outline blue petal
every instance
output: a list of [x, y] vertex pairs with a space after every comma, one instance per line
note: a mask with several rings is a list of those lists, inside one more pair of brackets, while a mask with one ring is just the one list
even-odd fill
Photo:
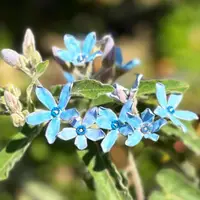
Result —
[[135, 94], [136, 90], [137, 91], [140, 84], [141, 80], [143, 76], [142, 74], [137, 74], [136, 77], [136, 79], [131, 89], [131, 93]]
[[128, 138], [125, 142], [126, 145], [132, 147], [136, 145], [142, 140], [143, 136], [140, 131], [135, 130], [133, 134], [129, 135], [128, 134]]
[[182, 99], [183, 95], [181, 94], [172, 94], [169, 96], [168, 105], [168, 106], [172, 106], [175, 110], [176, 108], [180, 103]]
[[44, 105], [49, 109], [51, 110], [52, 109], [55, 107], [57, 107], [57, 105], [55, 101], [55, 100], [52, 95], [48, 90], [43, 87], [36, 87], [36, 93], [37, 97], [43, 105]]
[[64, 76], [66, 79], [68, 83], [73, 83], [75, 80], [74, 76], [70, 73], [66, 72], [64, 72]]
[[154, 118], [155, 116], [152, 111], [148, 108], [146, 109], [141, 113], [141, 117], [143, 122], [150, 122], [150, 123], [154, 121]]
[[87, 138], [93, 141], [97, 141], [103, 139], [105, 137], [105, 133], [100, 129], [87, 129], [87, 131], [85, 135]]
[[142, 122], [142, 121], [138, 116], [128, 113], [128, 116], [127, 121], [132, 128], [136, 128], [140, 127], [140, 126]]
[[82, 150], [86, 148], [87, 146], [87, 140], [85, 136], [86, 135], [78, 135], [75, 140], [75, 143], [74, 143], [80, 151], [81, 150]]
[[64, 36], [64, 41], [65, 45], [68, 50], [72, 55], [73, 56], [77, 55], [75, 54], [80, 54], [81, 52], [80, 46], [80, 42], [77, 40], [76, 39], [74, 36], [67, 34]]
[[60, 116], [61, 119], [64, 120], [68, 121], [73, 119], [74, 118], [79, 116], [80, 115], [78, 111], [74, 108], [70, 108], [72, 109], [67, 109], [67, 110], [62, 112]]
[[115, 62], [116, 66], [121, 67], [122, 63], [123, 63], [123, 59], [121, 51], [121, 48], [119, 47], [115, 47]]
[[92, 54], [87, 58], [87, 62], [93, 61], [96, 57], [102, 56], [103, 53], [100, 51], [96, 51], [96, 52]]
[[85, 55], [89, 55], [94, 47], [96, 43], [96, 33], [94, 32], [92, 32], [88, 34], [85, 39], [83, 43], [83, 47], [82, 50]]
[[71, 122], [69, 123], [75, 128], [76, 128], [81, 125], [82, 125], [82, 118], [80, 116], [78, 117], [73, 118]]
[[172, 115], [169, 115], [169, 117], [173, 124], [181, 128], [184, 133], [187, 132], [187, 128], [186, 127], [180, 120], [176, 119], [177, 118]]
[[159, 135], [154, 133], [148, 133], [150, 134], [146, 134], [143, 136], [147, 139], [150, 139], [155, 142], [158, 141], [159, 137]]
[[74, 138], [77, 136], [76, 129], [74, 128], [65, 128], [60, 132], [58, 133], [57, 137], [61, 139], [66, 141]]
[[158, 101], [161, 106], [161, 107], [166, 108], [167, 104], [166, 92], [165, 87], [162, 83], [156, 83], [156, 94]]
[[70, 51], [64, 50], [57, 50], [56, 52], [56, 56], [60, 58], [62, 60], [66, 62], [72, 62], [73, 58], [73, 56]]
[[49, 111], [38, 111], [33, 113], [32, 113], [27, 116], [26, 119], [27, 124], [35, 126], [33, 125], [37, 125], [48, 121], [51, 119], [51, 112]]
[[65, 108], [68, 103], [69, 100], [71, 96], [70, 94], [72, 86], [72, 85], [73, 84], [69, 83], [65, 85], [62, 89], [59, 100], [58, 106], [61, 110]]
[[101, 128], [110, 130], [111, 128], [111, 124], [113, 121], [118, 119], [115, 113], [110, 109], [104, 108], [105, 107], [100, 107], [98, 112], [99, 116], [97, 117], [96, 124]]
[[122, 66], [121, 65], [121, 69], [126, 70], [128, 70], [126, 71], [130, 70], [140, 64], [140, 60], [138, 59], [134, 59], [130, 61]]
[[190, 111], [186, 111], [178, 110], [176, 112], [175, 110], [174, 116], [180, 119], [190, 121], [199, 119], [198, 118], [198, 116], [194, 113]]
[[119, 120], [124, 123], [125, 122], [127, 121], [127, 117], [128, 119], [127, 113], [132, 111], [132, 107], [133, 103], [132, 100], [128, 100], [123, 106], [120, 112], [119, 116]]
[[166, 109], [163, 108], [159, 106], [154, 110], [154, 113], [162, 118], [168, 117], [167, 116], [168, 114]]
[[111, 148], [112, 148], [116, 141], [118, 137], [118, 132], [117, 130], [113, 130], [109, 132], [106, 136], [101, 143], [101, 146], [104, 153], [109, 152]]
[[168, 122], [166, 120], [161, 118], [161, 119], [156, 120], [153, 124], [153, 127], [152, 132], [158, 132], [162, 126], [163, 126]]
[[103, 56], [102, 54], [103, 59], [107, 57], [108, 55], [108, 58], [110, 54], [113, 50], [115, 43], [114, 45], [114, 41], [111, 35], [108, 35], [104, 36], [102, 40], [105, 41], [105, 46], [103, 52]]
[[82, 124], [86, 126], [87, 127], [89, 127], [96, 122], [97, 114], [97, 107], [96, 107], [89, 109], [86, 113], [83, 119], [83, 120]]
[[57, 135], [60, 129], [60, 119], [58, 118], [53, 118], [48, 125], [45, 135], [49, 144], [51, 144], [55, 142], [56, 138]]
[[133, 133], [133, 128], [132, 130], [131, 126], [127, 125], [124, 126], [119, 129], [119, 131], [120, 133], [125, 136], [129, 136], [128, 135]]

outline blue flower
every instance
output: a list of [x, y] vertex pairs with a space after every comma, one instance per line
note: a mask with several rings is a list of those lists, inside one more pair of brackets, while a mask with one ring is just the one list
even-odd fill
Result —
[[140, 60], [138, 59], [134, 59], [124, 64], [123, 63], [123, 59], [121, 51], [121, 48], [117, 47], [115, 47], [115, 61], [116, 67], [117, 67], [123, 70], [127, 70], [126, 71], [130, 70], [138, 65], [140, 65]]
[[95, 128], [91, 128], [91, 126], [95, 123], [97, 115], [97, 109], [96, 107], [89, 110], [88, 110], [83, 119], [80, 118], [80, 116], [74, 119], [72, 123], [73, 128], [71, 127], [64, 128], [58, 135], [59, 138], [66, 141], [71, 139], [75, 138], [75, 145], [76, 145], [78, 149], [82, 150], [86, 148], [87, 146], [87, 139], [94, 141], [97, 141], [102, 139], [105, 137], [105, 133], [100, 129]]
[[98, 116], [96, 122], [96, 123], [99, 127], [103, 129], [110, 130], [110, 131], [106, 136], [102, 142], [101, 145], [103, 152], [107, 152], [110, 151], [110, 150], [115, 143], [118, 137], [119, 132], [125, 136], [127, 136], [131, 131], [132, 133], [132, 128], [124, 122], [128, 121], [127, 120], [127, 112], [130, 112], [132, 108], [132, 101], [130, 100], [128, 100], [124, 105], [122, 108], [118, 118], [116, 114], [110, 109], [109, 109], [102, 107], [99, 108]]
[[60, 120], [70, 120], [78, 115], [78, 111], [77, 110], [73, 108], [66, 110], [64, 110], [68, 103], [70, 99], [71, 84], [66, 84], [63, 88], [61, 92], [58, 104], [56, 102], [52, 95], [48, 90], [43, 87], [37, 87], [36, 89], [36, 93], [37, 97], [43, 105], [49, 109], [49, 111], [44, 110], [38, 111], [32, 113], [27, 116], [26, 121], [29, 125], [33, 125], [34, 126], [45, 122], [49, 122], [45, 135], [49, 144], [53, 144], [56, 139], [57, 133], [59, 132], [60, 128]]
[[58, 49], [54, 54], [59, 57], [59, 58], [65, 62], [69, 62], [73, 64], [75, 66], [81, 66], [92, 61], [97, 57], [102, 55], [102, 53], [101, 51], [97, 51], [93, 53], [92, 52], [94, 49], [96, 42], [96, 36], [95, 32], [92, 32], [88, 34], [83, 42], [83, 44], [74, 37], [74, 36], [67, 34], [64, 37], [64, 42], [67, 49], [68, 50], [62, 50]]
[[64, 76], [68, 83], [73, 83], [75, 80], [74, 76], [70, 73], [68, 72], [64, 72]]
[[190, 121], [196, 119], [198, 119], [198, 116], [194, 113], [189, 111], [175, 110], [181, 101], [183, 96], [182, 94], [171, 94], [169, 97], [168, 102], [167, 99], [165, 87], [162, 83], [157, 83], [156, 86], [156, 94], [158, 101], [160, 105], [155, 109], [154, 113], [159, 116], [163, 118], [169, 118], [172, 122], [175, 125], [179, 127], [184, 131], [182, 132], [187, 132], [187, 128], [186, 127], [179, 119]]
[[133, 132], [128, 135], [128, 138], [125, 143], [127, 146], [131, 146], [131, 147], [136, 145], [141, 141], [143, 137], [146, 139], [150, 139], [154, 141], [156, 141], [159, 139], [159, 135], [154, 132], [158, 132], [162, 126], [166, 124], [167, 122], [166, 120], [161, 118], [156, 121], [154, 121], [155, 116], [149, 108], [146, 109], [146, 110], [141, 113], [141, 118], [138, 116], [128, 113], [128, 120], [127, 120], [130, 126], [132, 127], [133, 131]]

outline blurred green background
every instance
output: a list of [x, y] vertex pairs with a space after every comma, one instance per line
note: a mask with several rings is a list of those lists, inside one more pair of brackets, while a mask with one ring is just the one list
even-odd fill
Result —
[[[141, 66], [124, 75], [120, 80], [125, 85], [131, 84], [134, 80], [136, 71], [143, 73], [145, 78], [173, 78], [190, 83], [191, 87], [186, 94], [181, 107], [200, 114], [200, 90], [199, 86], [200, 82], [200, 0], [99, 0], [39, 0], [7, 1], [1, 0], [0, 9], [0, 49], [5, 48], [15, 49], [17, 52], [21, 52], [21, 45], [26, 28], [31, 28], [37, 41], [37, 47], [44, 59], [50, 59], [50, 65], [47, 71], [41, 79], [42, 83], [46, 86], [65, 82], [61, 68], [52, 57], [51, 46], [64, 47], [63, 40], [63, 34], [68, 33], [80, 36], [95, 30], [99, 39], [106, 34], [110, 34], [114, 37], [116, 42], [122, 49], [125, 61], [135, 58], [140, 58], [142, 62]], [[0, 200], [80, 200], [95, 200], [95, 194], [87, 188], [83, 180], [83, 168], [75, 154], [74, 148], [71, 142], [56, 141], [55, 145], [48, 145], [44, 136], [42, 135], [36, 138], [26, 154], [13, 170], [8, 181], [0, 182]], [[152, 143], [146, 145], [140, 144], [133, 150], [135, 154], [147, 196], [157, 187], [155, 176], [160, 169], [167, 167], [186, 169], [189, 178], [195, 181], [200, 171], [200, 159], [186, 149], [182, 142], [173, 139], [169, 139], [162, 150], [153, 147]], [[23, 89], [28, 85], [29, 81], [22, 73], [15, 70], [0, 60], [0, 85], [3, 86], [12, 83]], [[16, 131], [13, 127], [10, 118], [0, 116], [0, 150]], [[111, 154], [117, 166], [122, 170], [126, 164], [126, 158], [120, 160], [115, 157], [126, 157], [124, 152], [115, 147]]]

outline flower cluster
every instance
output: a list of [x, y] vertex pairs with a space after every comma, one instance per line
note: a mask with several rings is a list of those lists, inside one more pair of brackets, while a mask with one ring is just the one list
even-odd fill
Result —
[[[69, 66], [73, 68], [73, 74], [68, 71], [64, 73], [68, 83], [62, 88], [58, 102], [48, 90], [36, 82], [33, 82], [37, 85], [35, 92], [38, 99], [48, 110], [38, 110], [27, 115], [26, 119], [26, 123], [33, 126], [45, 123], [48, 124], [46, 130], [45, 136], [49, 144], [54, 143], [57, 138], [65, 141], [74, 139], [74, 143], [78, 149], [82, 150], [88, 147], [87, 139], [95, 142], [101, 140], [101, 147], [104, 153], [109, 152], [119, 137], [125, 137], [125, 145], [132, 147], [136, 145], [143, 139], [149, 139], [155, 142], [159, 139], [158, 131], [170, 121], [176, 126], [181, 128], [185, 133], [187, 130], [186, 126], [178, 119], [190, 121], [199, 118], [195, 113], [189, 111], [175, 110], [181, 101], [183, 96], [182, 94], [172, 94], [167, 98], [165, 86], [161, 83], [156, 83], [156, 94], [159, 106], [153, 111], [147, 107], [140, 115], [137, 109], [137, 94], [141, 80], [144, 75], [138, 74], [135, 82], [130, 90], [118, 84], [113, 82], [114, 78], [113, 73], [106, 79], [106, 76], [110, 74], [108, 70], [104, 68], [106, 58], [111, 61], [111, 69], [115, 65], [115, 70], [119, 69], [123, 71], [128, 71], [141, 63], [138, 59], [134, 59], [124, 64], [120, 47], [114, 47], [114, 42], [111, 36], [104, 36], [102, 40], [97, 41], [95, 32], [91, 32], [85, 37], [84, 41], [77, 40], [74, 36], [67, 34], [64, 37], [64, 42], [67, 49], [63, 50], [56, 47], [52, 48], [54, 56]], [[66, 108], [70, 100], [72, 94], [71, 90], [76, 79], [85, 78], [90, 78], [95, 71], [93, 68], [93, 61], [98, 57], [102, 57], [103, 67], [96, 72], [100, 75], [103, 70], [105, 80], [109, 80], [113, 84], [114, 92], [106, 94], [108, 97], [113, 99], [122, 104], [121, 111], [116, 114], [112, 109], [104, 107], [92, 107], [86, 112], [83, 118], [80, 113], [76, 108]], [[34, 80], [37, 80], [38, 76], [37, 73], [43, 74], [44, 70], [40, 65], [42, 61], [40, 56], [36, 50], [32, 47], [32, 53], [34, 53], [36, 60], [36, 67], [34, 68], [35, 61], [29, 56], [30, 44], [34, 45], [33, 37], [29, 32], [27, 38], [28, 49], [24, 43], [24, 55], [22, 56], [11, 50], [2, 50], [3, 59], [14, 66], [16, 65]], [[10, 94], [6, 103], [12, 108], [17, 105], [17, 100], [13, 103], [13, 98]], [[74, 75], [81, 74], [76, 70], [84, 71], [88, 75], [75, 77]], [[25, 64], [30, 67], [26, 68]], [[9, 57], [12, 53], [11, 59]]]

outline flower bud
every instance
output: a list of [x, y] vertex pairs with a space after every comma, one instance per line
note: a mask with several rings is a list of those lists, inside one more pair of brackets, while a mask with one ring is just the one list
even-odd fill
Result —
[[11, 66], [16, 67], [18, 67], [20, 65], [19, 58], [20, 56], [17, 52], [10, 49], [3, 49], [1, 52], [2, 57], [5, 62]]
[[11, 113], [12, 122], [13, 120], [13, 125], [16, 127], [20, 127], [24, 126], [25, 122], [25, 118], [22, 113], [13, 113], [12, 115]]
[[35, 51], [35, 41], [34, 36], [31, 30], [32, 29], [27, 29], [24, 37], [23, 48], [23, 54], [27, 57], [29, 57], [31, 53]]

